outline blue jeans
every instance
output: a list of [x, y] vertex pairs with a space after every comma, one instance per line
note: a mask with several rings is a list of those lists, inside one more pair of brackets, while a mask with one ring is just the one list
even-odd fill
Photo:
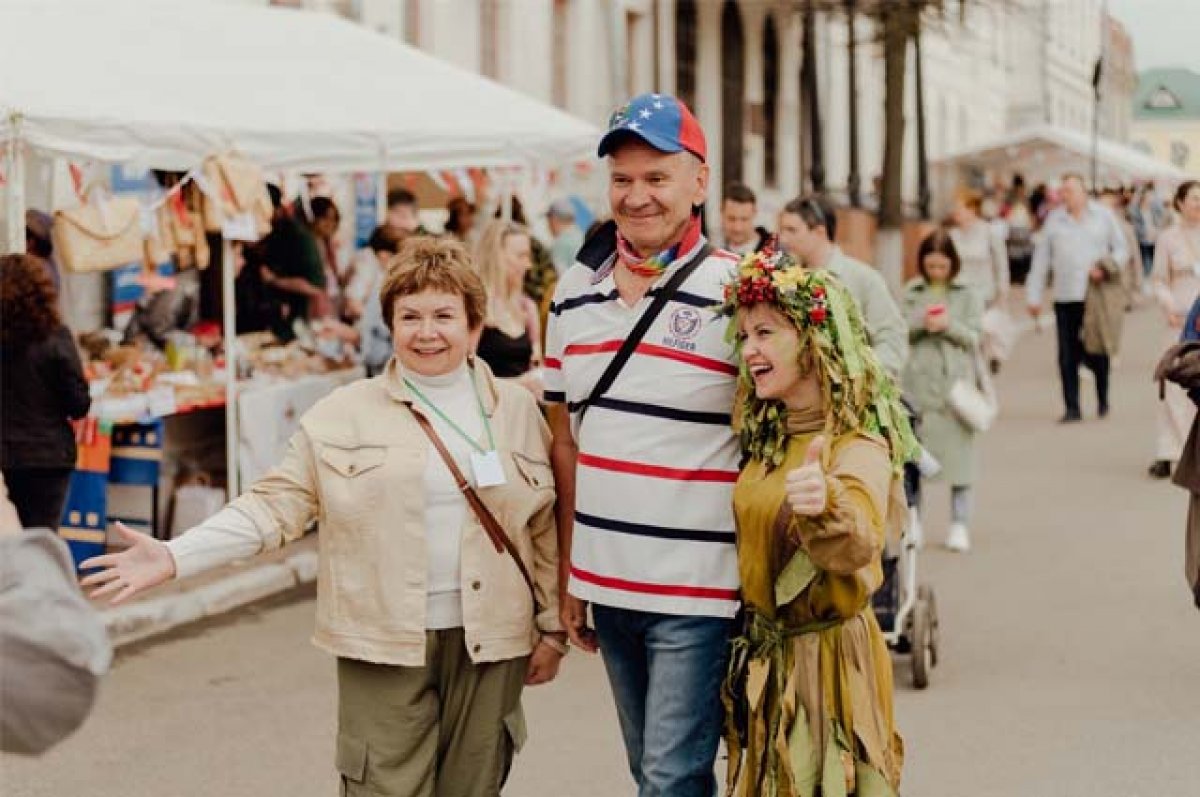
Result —
[[718, 789], [713, 769], [722, 727], [720, 687], [726, 672], [733, 619], [666, 615], [593, 605], [593, 612], [600, 648], [616, 703], [631, 772], [638, 786], [638, 797], [712, 797]]

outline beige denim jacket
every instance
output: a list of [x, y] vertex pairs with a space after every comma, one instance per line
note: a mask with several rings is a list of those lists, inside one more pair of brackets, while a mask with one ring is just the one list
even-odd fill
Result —
[[[391, 361], [382, 375], [340, 388], [306, 412], [281, 464], [231, 505], [251, 518], [269, 549], [301, 536], [313, 520], [318, 521], [319, 563], [315, 644], [339, 657], [404, 666], [425, 666], [426, 534], [424, 523], [424, 475], [427, 456], [436, 456], [411, 413], [419, 410]], [[504, 485], [478, 489], [481, 498], [513, 540], [536, 584], [536, 611], [527, 585], [508, 553], [497, 552], [474, 513], [467, 511], [461, 549], [461, 578], [465, 639], [473, 662], [506, 660], [530, 653], [541, 632], [561, 631], [557, 598], [558, 557], [554, 514], [555, 492], [549, 461], [549, 432], [533, 397], [522, 386], [496, 379], [484, 363], [476, 361], [476, 374], [507, 479]]]

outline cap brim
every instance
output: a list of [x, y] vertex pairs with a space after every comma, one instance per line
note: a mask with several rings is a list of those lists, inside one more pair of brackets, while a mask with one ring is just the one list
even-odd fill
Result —
[[658, 151], [670, 154], [686, 151], [685, 147], [678, 141], [650, 134], [643, 131], [620, 127], [610, 131], [601, 139], [597, 151], [598, 157], [605, 157], [611, 154], [622, 141], [630, 137], [640, 139]]

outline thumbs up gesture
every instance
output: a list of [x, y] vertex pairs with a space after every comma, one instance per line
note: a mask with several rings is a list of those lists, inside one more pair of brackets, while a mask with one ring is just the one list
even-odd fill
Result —
[[825, 472], [821, 463], [821, 455], [825, 445], [825, 436], [819, 435], [810, 442], [802, 465], [787, 474], [785, 484], [786, 495], [794, 513], [805, 516], [817, 516], [825, 511], [828, 497]]

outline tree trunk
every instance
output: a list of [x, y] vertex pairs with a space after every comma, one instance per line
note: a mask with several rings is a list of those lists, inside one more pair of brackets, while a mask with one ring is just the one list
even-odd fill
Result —
[[902, 0], [884, 7], [879, 16], [883, 46], [885, 81], [885, 131], [879, 218], [880, 228], [899, 228], [903, 215], [903, 185], [906, 75], [908, 46], [913, 24], [918, 18], [907, 0]]

